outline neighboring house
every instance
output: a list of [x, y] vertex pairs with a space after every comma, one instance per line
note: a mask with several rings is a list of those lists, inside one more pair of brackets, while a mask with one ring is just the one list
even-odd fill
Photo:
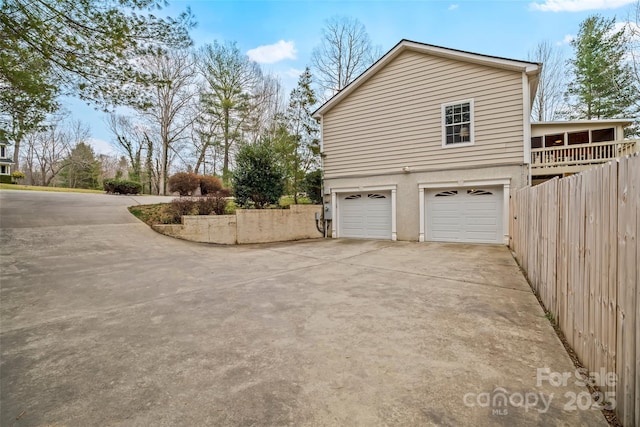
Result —
[[0, 175], [9, 176], [11, 175], [11, 167], [14, 163], [8, 154], [7, 145], [5, 142], [0, 142]]
[[[529, 184], [531, 177], [530, 169], [532, 126], [530, 119], [531, 106], [537, 87], [542, 64], [483, 55], [403, 40], [371, 67], [317, 110], [313, 115], [321, 122], [325, 201], [327, 205], [325, 218], [331, 218], [331, 236], [399, 240], [499, 243], [508, 243], [509, 200], [511, 192]], [[533, 126], [535, 132], [560, 134], [554, 123]], [[617, 136], [622, 128], [607, 122], [606, 127], [614, 127]], [[555, 170], [544, 175], [562, 173]]]

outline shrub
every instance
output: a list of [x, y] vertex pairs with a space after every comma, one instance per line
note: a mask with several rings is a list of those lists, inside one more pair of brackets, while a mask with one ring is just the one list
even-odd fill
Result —
[[206, 195], [215, 193], [223, 189], [223, 184], [220, 178], [214, 176], [206, 175], [200, 175], [199, 178], [199, 182], [201, 193], [204, 197]]
[[232, 178], [235, 202], [242, 207], [248, 207], [252, 205], [259, 209], [265, 208], [270, 204], [276, 204], [284, 193], [284, 182], [285, 172], [274, 149], [268, 139], [264, 139], [253, 145], [248, 144], [241, 147], [236, 157], [236, 166]]
[[198, 212], [196, 199], [190, 198], [185, 198], [181, 197], [172, 200], [168, 205], [166, 209], [167, 216], [170, 223], [181, 223], [181, 217], [185, 215], [191, 215]]
[[13, 173], [12, 171], [11, 177], [13, 181], [14, 182], [18, 183], [19, 182], [25, 178], [25, 174], [23, 172], [19, 171], [14, 171]]
[[169, 177], [168, 182], [168, 186], [170, 191], [179, 193], [180, 196], [187, 196], [193, 193], [193, 192], [198, 186], [200, 182], [199, 178], [196, 174], [187, 172], [179, 172]]
[[316, 170], [308, 173], [306, 175], [303, 182], [303, 187], [312, 203], [319, 204], [322, 202], [321, 187], [322, 179], [322, 175], [321, 170]]
[[123, 180], [111, 179], [105, 179], [103, 182], [103, 188], [107, 193], [120, 194], [139, 194], [142, 188], [141, 184], [136, 182]]
[[205, 196], [198, 199], [197, 204], [198, 215], [209, 215], [213, 214], [218, 215], [225, 215], [228, 201], [227, 199], [230, 195], [230, 191], [227, 189], [222, 189], [214, 193], [210, 193]]
[[11, 184], [13, 183], [12, 178], [10, 175], [0, 175], [0, 183]]

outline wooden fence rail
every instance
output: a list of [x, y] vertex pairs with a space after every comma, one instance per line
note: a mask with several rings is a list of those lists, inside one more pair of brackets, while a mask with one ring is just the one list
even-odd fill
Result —
[[528, 276], [532, 286], [549, 312], [554, 316], [569, 343], [589, 372], [615, 372], [618, 378], [615, 386], [601, 387], [602, 391], [615, 392], [616, 412], [623, 426], [639, 426], [640, 422], [640, 253], [638, 241], [640, 226], [640, 156], [636, 154], [563, 179], [554, 179], [537, 186], [525, 188], [515, 193], [511, 200], [511, 247]]

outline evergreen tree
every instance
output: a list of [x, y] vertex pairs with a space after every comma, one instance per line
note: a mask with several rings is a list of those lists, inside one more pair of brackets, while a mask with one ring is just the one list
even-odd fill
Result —
[[200, 97], [205, 119], [214, 124], [217, 129], [216, 135], [209, 135], [210, 144], [218, 143], [222, 146], [223, 156], [222, 174], [224, 182], [228, 182], [230, 174], [233, 147], [242, 141], [242, 129], [251, 107], [251, 93], [261, 78], [262, 74], [259, 65], [243, 54], [234, 42], [221, 44], [216, 41], [212, 44], [205, 45], [199, 52], [198, 64], [205, 83]]
[[263, 138], [255, 144], [246, 144], [241, 147], [236, 156], [236, 166], [233, 172], [232, 181], [235, 201], [239, 206], [246, 207], [253, 206], [258, 209], [262, 209], [271, 204], [276, 204], [284, 193], [284, 182], [285, 172], [278, 155], [269, 139]]
[[319, 130], [317, 121], [312, 117], [313, 107], [316, 103], [316, 99], [312, 84], [312, 76], [308, 66], [299, 78], [297, 87], [292, 90], [289, 104], [286, 114], [287, 134], [281, 146], [283, 159], [287, 172], [287, 177], [290, 184], [290, 189], [294, 196], [294, 203], [298, 203], [297, 193], [303, 190], [302, 186], [304, 178], [308, 171], [318, 165], [319, 145], [318, 134]]
[[574, 49], [575, 56], [570, 62], [572, 76], [567, 93], [571, 98], [572, 118], [587, 119], [595, 119], [616, 118], [633, 116], [637, 110], [634, 104], [638, 97], [638, 93], [634, 87], [630, 65], [625, 61], [626, 49], [625, 30], [615, 31], [615, 18], [607, 19], [596, 15], [588, 18], [582, 22], [576, 39], [571, 43]]
[[98, 182], [101, 171], [101, 164], [96, 158], [95, 153], [92, 147], [84, 142], [78, 142], [71, 150], [68, 157], [63, 161], [65, 165], [60, 174], [64, 186], [70, 188], [80, 188], [93, 189], [98, 188], [99, 182]]

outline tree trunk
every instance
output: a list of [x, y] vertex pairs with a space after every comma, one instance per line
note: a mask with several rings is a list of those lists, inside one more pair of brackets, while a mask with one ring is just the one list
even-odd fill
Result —
[[163, 139], [162, 156], [162, 160], [160, 174], [160, 187], [159, 191], [162, 196], [166, 195], [167, 168], [168, 162], [168, 144], [164, 137]]
[[229, 159], [230, 145], [229, 138], [230, 140], [229, 131], [229, 108], [224, 106], [224, 149], [223, 172], [223, 178], [227, 179], [229, 168]]
[[[197, 174], [199, 171], [200, 166], [203, 164], [206, 153], [206, 149], [208, 148], [208, 144], [205, 143], [201, 152], [197, 160], [196, 164], [194, 168], [194, 172]], [[203, 174], [207, 172], [203, 171]]]
[[21, 142], [22, 137], [17, 137], [15, 141], [14, 142], [13, 163], [14, 163], [13, 167], [15, 171], [19, 171], [19, 153]]

